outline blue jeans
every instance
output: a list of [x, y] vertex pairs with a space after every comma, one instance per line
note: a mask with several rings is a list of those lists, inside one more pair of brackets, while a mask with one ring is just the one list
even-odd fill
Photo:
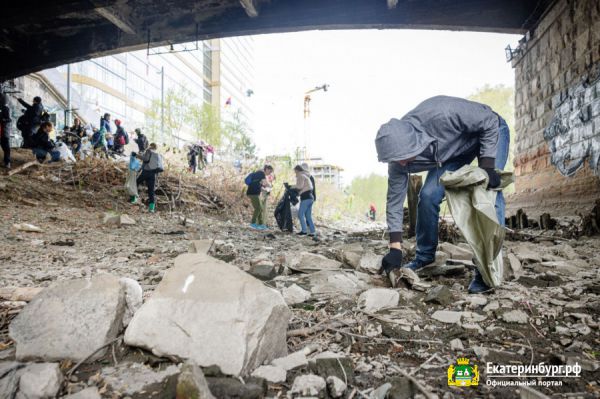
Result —
[[38, 147], [32, 148], [32, 152], [40, 162], [44, 162], [47, 154], [50, 154], [51, 158], [52, 159], [48, 162], [56, 162], [60, 160], [60, 152], [55, 150], [47, 151], [45, 149]]
[[[438, 225], [440, 205], [445, 195], [444, 186], [439, 183], [439, 179], [445, 171], [455, 171], [463, 166], [471, 163], [476, 155], [472, 156], [446, 162], [439, 168], [431, 170], [428, 173], [424, 184], [420, 192], [417, 212], [416, 233], [416, 240], [417, 244], [416, 259], [424, 264], [431, 263], [435, 258], [435, 254], [438, 243]], [[495, 163], [496, 169], [503, 170], [506, 165], [509, 152], [510, 134], [509, 129], [505, 121], [499, 117], [500, 124], [496, 158]], [[498, 192], [495, 205], [497, 215], [499, 223], [504, 227], [505, 221], [505, 201], [502, 192]]]
[[301, 200], [298, 214], [298, 218], [300, 222], [301, 226], [301, 231], [306, 233], [307, 227], [307, 223], [311, 234], [315, 234], [315, 227], [312, 218], [312, 208], [314, 200], [312, 199]]

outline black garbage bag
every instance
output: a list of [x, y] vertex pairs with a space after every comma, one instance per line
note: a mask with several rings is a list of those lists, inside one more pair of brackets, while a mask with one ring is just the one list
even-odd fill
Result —
[[283, 231], [293, 232], [293, 221], [292, 217], [291, 206], [298, 203], [298, 194], [296, 190], [292, 189], [286, 189], [282, 197], [277, 205], [275, 209], [274, 215], [279, 228]]

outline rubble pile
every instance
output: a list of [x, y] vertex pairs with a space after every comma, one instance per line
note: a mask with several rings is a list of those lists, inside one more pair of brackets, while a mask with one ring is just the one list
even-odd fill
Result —
[[[397, 289], [377, 273], [388, 246], [380, 230], [350, 233], [322, 227], [316, 240], [275, 231], [255, 231], [222, 216], [189, 211], [148, 214], [137, 207], [93, 198], [73, 187], [62, 198], [57, 194], [69, 185], [41, 185], [32, 172], [32, 185], [18, 175], [0, 181], [2, 244], [0, 256], [0, 397], [35, 398], [247, 398], [282, 397], [359, 398], [432, 398], [493, 397], [497, 398], [566, 397], [596, 398], [600, 396], [600, 270], [599, 237], [570, 238], [548, 234], [504, 242], [504, 283], [489, 295], [467, 295], [466, 288], [473, 275], [473, 253], [448, 222], [441, 233], [454, 241], [441, 240], [435, 262], [416, 273], [404, 269]], [[541, 384], [548, 378], [530, 378], [541, 382], [537, 387], [497, 387], [488, 383], [487, 365], [576, 365], [582, 369], [579, 378], [562, 378], [560, 387]], [[470, 387], [449, 387], [447, 381], [448, 367], [464, 357], [480, 367], [479, 385]], [[415, 242], [413, 238], [403, 243], [407, 260], [414, 258]]]

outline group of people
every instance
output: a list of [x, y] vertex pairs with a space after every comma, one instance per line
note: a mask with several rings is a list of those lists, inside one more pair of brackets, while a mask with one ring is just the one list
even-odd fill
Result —
[[[22, 139], [22, 147], [30, 149], [39, 162], [44, 162], [50, 155], [50, 162], [70, 159], [74, 161], [77, 154], [81, 159], [95, 152], [105, 157], [124, 154], [125, 145], [129, 144], [130, 138], [120, 119], [114, 120], [114, 128], [111, 123], [111, 115], [107, 112], [101, 117], [98, 129], [91, 125], [85, 126], [79, 118], [75, 117], [72, 126], [65, 126], [64, 130], [57, 134], [48, 114], [44, 107], [41, 97], [35, 96], [31, 104], [19, 98], [18, 102], [24, 107], [23, 113], [17, 120], [17, 129], [21, 131]], [[0, 93], [0, 143], [3, 153], [3, 163], [6, 168], [11, 168], [11, 151], [10, 142], [12, 121], [6, 95]], [[134, 140], [138, 147], [139, 152], [143, 153], [149, 146], [148, 140], [139, 128], [134, 130], [136, 135]]]
[[198, 141], [200, 142], [189, 144], [189, 149], [187, 153], [188, 166], [191, 173], [195, 174], [198, 168], [201, 170], [205, 168], [208, 163], [208, 154], [214, 154], [214, 148], [202, 140]]
[[[294, 166], [296, 181], [294, 185], [284, 184], [286, 190], [294, 190], [300, 200], [300, 204], [298, 210], [298, 218], [300, 225], [300, 230], [297, 234], [301, 236], [307, 236], [316, 237], [316, 231], [312, 216], [312, 211], [313, 205], [316, 200], [316, 189], [314, 177], [310, 174], [309, 169], [307, 164], [303, 164]], [[266, 215], [267, 201], [272, 190], [275, 178], [274, 169], [271, 165], [265, 165], [263, 169], [251, 173], [246, 177], [245, 182], [247, 186], [246, 194], [250, 200], [253, 208], [253, 214], [250, 227], [257, 230], [264, 230], [268, 229], [266, 222]]]

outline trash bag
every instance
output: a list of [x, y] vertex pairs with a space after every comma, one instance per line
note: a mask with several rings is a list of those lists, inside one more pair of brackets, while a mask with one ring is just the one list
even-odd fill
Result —
[[139, 196], [138, 192], [137, 183], [137, 174], [135, 170], [128, 169], [128, 173], [127, 178], [125, 183], [125, 187], [127, 191], [130, 196]]
[[274, 214], [277, 224], [282, 231], [294, 232], [293, 231], [292, 202], [295, 198], [297, 200], [297, 191], [290, 189], [286, 189], [283, 196], [278, 203], [275, 209]]
[[501, 250], [505, 234], [505, 227], [498, 222], [495, 207], [497, 192], [503, 189], [515, 180], [512, 172], [499, 171], [501, 182], [499, 189], [487, 190], [488, 178], [487, 173], [481, 168], [470, 165], [466, 165], [456, 171], [447, 171], [441, 176], [440, 181], [445, 187], [445, 192], [449, 208], [455, 222], [473, 251], [477, 266], [486, 284], [491, 287], [497, 287], [502, 283], [503, 273], [503, 262], [501, 254]]

